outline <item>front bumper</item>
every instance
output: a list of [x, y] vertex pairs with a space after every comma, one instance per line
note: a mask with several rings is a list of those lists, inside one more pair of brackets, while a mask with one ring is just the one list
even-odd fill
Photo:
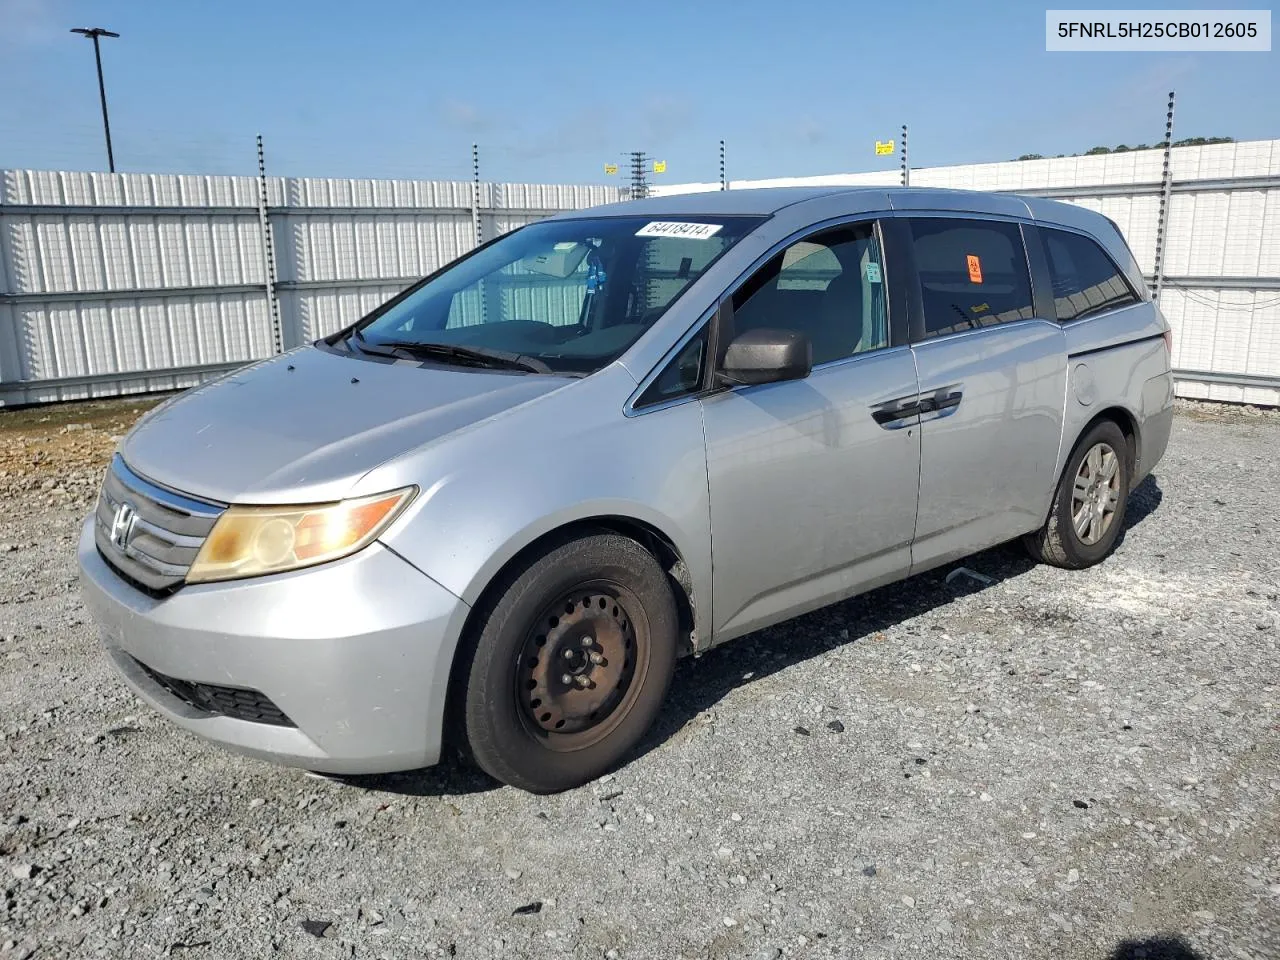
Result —
[[[302, 571], [237, 581], [189, 586], [159, 599], [130, 586], [103, 560], [96, 547], [91, 517], [83, 528], [78, 550], [83, 597], [102, 633], [107, 653], [131, 687], [149, 704], [182, 727], [233, 750], [288, 765], [332, 773], [373, 773], [420, 768], [439, 760], [446, 693], [453, 654], [468, 609], [464, 603], [378, 542], [349, 558]], [[211, 712], [195, 698], [179, 696], [189, 683], [258, 691], [278, 707], [292, 725], [257, 722]], [[157, 681], [155, 674], [185, 682], [176, 687]]]

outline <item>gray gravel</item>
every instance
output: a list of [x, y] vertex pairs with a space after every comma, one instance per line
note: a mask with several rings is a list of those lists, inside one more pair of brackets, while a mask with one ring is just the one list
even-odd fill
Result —
[[670, 705], [640, 756], [606, 780], [550, 799], [518, 793], [458, 767], [350, 782], [327, 780], [229, 755], [166, 724], [134, 699], [106, 666], [78, 596], [72, 547], [92, 484], [71, 476], [59, 492], [8, 493], [0, 520], [0, 957], [487, 957], [756, 958], [799, 957], [1280, 957], [1280, 417], [1183, 406], [1168, 457], [1131, 503], [1131, 527], [1113, 559], [1081, 574], [1034, 566], [1014, 547], [997, 548], [967, 562], [993, 585], [935, 572], [750, 637], [679, 666]]

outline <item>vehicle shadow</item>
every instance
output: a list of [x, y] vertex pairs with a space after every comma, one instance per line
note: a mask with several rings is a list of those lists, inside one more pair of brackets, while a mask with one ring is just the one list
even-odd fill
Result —
[[[678, 662], [666, 703], [655, 724], [628, 758], [628, 762], [657, 748], [694, 719], [738, 687], [810, 659], [836, 647], [860, 641], [969, 594], [977, 593], [1027, 572], [1037, 565], [1018, 541], [1012, 541], [945, 566], [875, 590], [732, 641], [696, 658], [690, 656]], [[499, 786], [477, 770], [451, 758], [432, 768], [397, 774], [343, 778], [347, 783], [367, 789], [416, 796], [457, 795], [484, 791]], [[1154, 477], [1148, 476], [1130, 495], [1122, 535], [1147, 518], [1159, 506], [1163, 495]], [[961, 574], [948, 583], [947, 576], [962, 567], [979, 574], [982, 580]]]
[[1182, 938], [1176, 935], [1134, 940], [1125, 940], [1119, 943], [1109, 956], [1107, 960], [1206, 960], [1204, 955], [1195, 950]]
[[434, 767], [388, 774], [335, 776], [326, 778], [366, 791], [416, 797], [447, 797], [483, 793], [498, 789], [504, 786], [457, 756], [455, 751], [449, 750]]
[[1127, 505], [1125, 520], [1116, 546], [1123, 544], [1127, 532], [1145, 519], [1159, 507], [1163, 499], [1163, 492], [1155, 475], [1148, 475], [1140, 484], [1131, 491]]
[[[1012, 541], [925, 573], [877, 589], [851, 599], [743, 637], [716, 648], [698, 658], [687, 658], [678, 664], [664, 711], [631, 757], [640, 756], [657, 747], [736, 688], [819, 655], [835, 647], [858, 642], [953, 601], [1024, 574], [1037, 565], [1019, 541]], [[1163, 498], [1155, 477], [1149, 476], [1131, 493], [1121, 536], [1151, 515]], [[987, 584], [962, 574], [948, 583], [946, 578], [958, 568], [967, 568], [992, 581]]]

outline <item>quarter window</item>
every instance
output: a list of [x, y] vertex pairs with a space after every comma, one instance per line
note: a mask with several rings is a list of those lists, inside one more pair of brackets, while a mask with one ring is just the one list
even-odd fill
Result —
[[925, 338], [1034, 317], [1032, 291], [1021, 231], [1016, 223], [949, 218], [913, 219], [910, 226], [922, 297]]
[[814, 366], [889, 345], [883, 261], [873, 224], [867, 223], [827, 231], [796, 242], [770, 260], [734, 293], [734, 334], [762, 328], [793, 330], [805, 334], [810, 341]]
[[1082, 235], [1042, 227], [1041, 231], [1049, 264], [1058, 321], [1066, 322], [1104, 311], [1136, 303], [1138, 299], [1114, 263], [1095, 241]]
[[671, 359], [661, 373], [636, 401], [635, 406], [640, 407], [662, 402], [697, 392], [701, 387], [706, 359], [706, 347], [708, 339], [708, 326], [704, 324], [702, 330]]

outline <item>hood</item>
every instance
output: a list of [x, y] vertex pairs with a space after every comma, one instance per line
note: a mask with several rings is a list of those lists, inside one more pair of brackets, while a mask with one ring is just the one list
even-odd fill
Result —
[[241, 370], [176, 398], [145, 417], [123, 441], [120, 453], [134, 471], [158, 483], [192, 495], [228, 503], [308, 503], [342, 499], [361, 476], [381, 463], [492, 416], [575, 382], [561, 377], [361, 360], [309, 346]]

